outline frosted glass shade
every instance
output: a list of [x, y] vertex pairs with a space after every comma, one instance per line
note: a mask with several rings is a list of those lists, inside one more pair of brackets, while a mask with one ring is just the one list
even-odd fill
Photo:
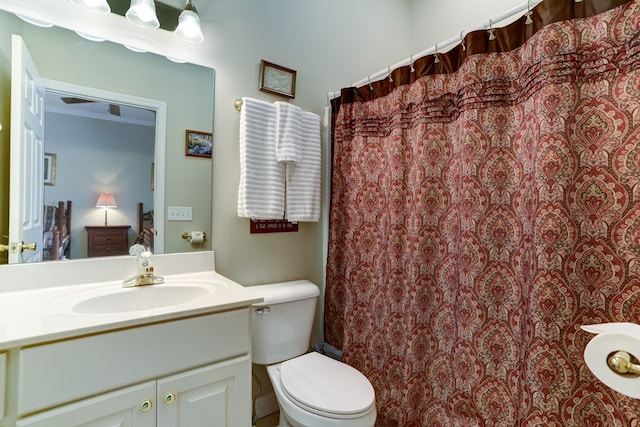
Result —
[[204, 39], [201, 29], [199, 17], [193, 6], [191, 10], [188, 5], [180, 15], [178, 21], [178, 25], [175, 31], [176, 35], [183, 40], [193, 43], [201, 43]]
[[130, 6], [125, 15], [127, 19], [142, 27], [149, 28], [159, 28], [159, 22], [156, 13], [155, 4], [153, 0], [131, 0]]

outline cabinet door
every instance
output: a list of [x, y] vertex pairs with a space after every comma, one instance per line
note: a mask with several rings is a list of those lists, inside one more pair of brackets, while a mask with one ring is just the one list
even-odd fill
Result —
[[251, 425], [251, 412], [250, 357], [249, 355], [197, 369], [173, 376], [158, 380], [157, 385], [158, 394], [157, 399], [158, 403], [157, 407], [158, 427], [224, 427], [247, 426]]
[[155, 382], [151, 381], [146, 383], [80, 401], [22, 419], [16, 423], [16, 427], [41, 427], [64, 426], [89, 427], [156, 427], [156, 411], [154, 407], [156, 391]]
[[6, 377], [7, 361], [7, 357], [5, 353], [0, 353], [0, 422], [4, 418], [5, 414], [5, 409]]

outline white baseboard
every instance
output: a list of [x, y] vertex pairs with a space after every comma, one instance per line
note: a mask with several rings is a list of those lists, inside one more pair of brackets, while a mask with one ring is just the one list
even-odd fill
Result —
[[273, 391], [271, 391], [256, 398], [255, 407], [256, 417], [259, 419], [269, 415], [278, 411], [279, 409], [276, 397]]

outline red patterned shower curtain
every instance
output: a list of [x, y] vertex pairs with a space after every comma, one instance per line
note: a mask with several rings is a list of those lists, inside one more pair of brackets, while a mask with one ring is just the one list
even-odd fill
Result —
[[[599, 2], [547, 1], [546, 9], [537, 11], [537, 30], [513, 50], [492, 49], [483, 32], [467, 39], [466, 49], [485, 49], [486, 53], [416, 63], [416, 71], [399, 70], [391, 77], [410, 80], [409, 84], [381, 82], [374, 88], [345, 89], [336, 105], [325, 317], [325, 340], [344, 351], [344, 361], [365, 373], [376, 390], [378, 426], [628, 426], [640, 424], [640, 404], [607, 388], [592, 375], [583, 361], [583, 351], [590, 337], [579, 325], [611, 321], [640, 322], [640, 20], [640, 0], [631, 1], [591, 15], [584, 10]], [[551, 6], [581, 12], [585, 17], [560, 20]]]

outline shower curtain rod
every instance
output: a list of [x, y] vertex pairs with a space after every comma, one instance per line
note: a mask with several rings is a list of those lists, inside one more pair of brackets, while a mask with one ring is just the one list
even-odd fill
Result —
[[[365, 84], [370, 83], [387, 76], [394, 70], [400, 67], [409, 65], [419, 58], [431, 54], [447, 52], [447, 49], [460, 43], [466, 33], [478, 30], [487, 30], [493, 28], [495, 24], [500, 23], [516, 15], [529, 10], [541, 3], [545, 0], [530, 0], [515, 7], [496, 17], [490, 19], [482, 24], [482, 26], [466, 31], [462, 31], [458, 36], [454, 36], [439, 43], [429, 48], [415, 54], [386, 68], [368, 76], [352, 84], [351, 87], [360, 87]], [[327, 96], [329, 100], [340, 96], [340, 90], [333, 92], [329, 92]], [[575, 0], [576, 3], [583, 0]]]

